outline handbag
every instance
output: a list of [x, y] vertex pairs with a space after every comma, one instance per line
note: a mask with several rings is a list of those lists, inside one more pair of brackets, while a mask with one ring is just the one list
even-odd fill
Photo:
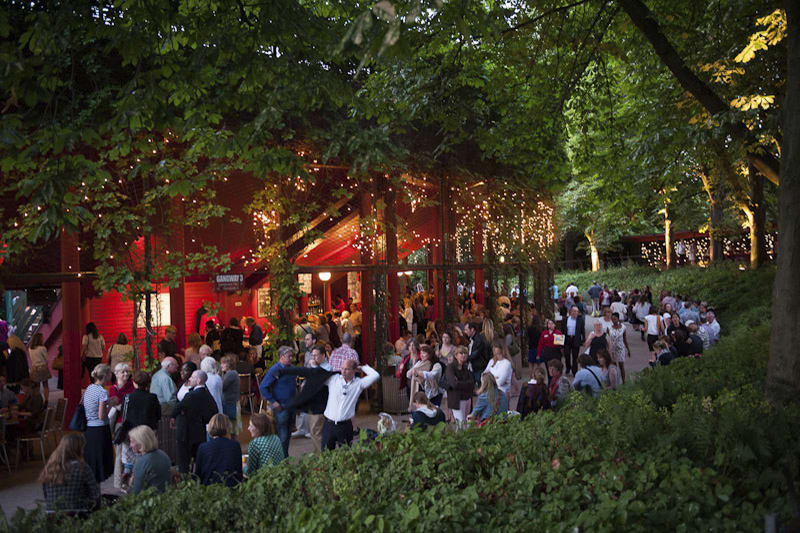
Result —
[[82, 400], [78, 405], [72, 418], [69, 425], [69, 430], [76, 431], [85, 432], [87, 428], [87, 422], [85, 409]]
[[117, 425], [114, 431], [113, 438], [113, 443], [116, 445], [120, 445], [127, 441], [130, 428], [127, 417], [127, 413], [130, 395], [126, 395], [122, 412], [123, 422]]

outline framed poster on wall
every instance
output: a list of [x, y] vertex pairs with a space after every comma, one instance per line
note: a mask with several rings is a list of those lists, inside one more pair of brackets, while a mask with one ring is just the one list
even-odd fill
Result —
[[[164, 292], [166, 293], [150, 294], [151, 310], [151, 328], [164, 327], [170, 324], [171, 319], [170, 314], [170, 292]], [[137, 320], [137, 328], [146, 328], [145, 302], [143, 298], [139, 303], [139, 310]]]
[[354, 303], [360, 302], [361, 294], [361, 284], [360, 277], [358, 272], [347, 272], [347, 280], [348, 294], [351, 299]]
[[312, 273], [302, 273], [298, 275], [299, 289], [303, 294], [307, 295], [311, 294], [312, 290]]
[[258, 317], [266, 317], [270, 315], [272, 311], [273, 307], [272, 300], [272, 289], [268, 288], [258, 288], [257, 293]]

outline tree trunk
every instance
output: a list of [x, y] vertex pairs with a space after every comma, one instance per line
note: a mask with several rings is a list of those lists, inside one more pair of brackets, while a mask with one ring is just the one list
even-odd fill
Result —
[[527, 285], [528, 285], [528, 266], [521, 266], [518, 273], [519, 294], [518, 295], [521, 332], [520, 339], [520, 354], [524, 362], [527, 355], [529, 340], [527, 336], [527, 328], [529, 317], [529, 309]]
[[665, 251], [666, 269], [671, 269], [674, 265], [673, 242], [673, 235], [671, 213], [669, 206], [669, 199], [665, 200], [664, 212], [665, 234], [664, 232], [665, 240]]
[[[662, 62], [672, 73], [682, 88], [691, 94], [712, 116], [729, 111], [729, 106], [710, 86], [705, 83], [691, 70], [663, 32], [642, 0], [617, 0], [621, 7], [628, 15], [633, 23], [651, 44]], [[761, 153], [753, 152], [748, 154], [748, 158], [769, 180], [778, 185], [780, 176], [779, 163], [775, 157], [768, 153]], [[730, 125], [729, 133], [739, 141], [749, 144], [755, 144], [753, 136], [743, 122], [737, 122]]]
[[761, 267], [765, 263], [766, 257], [766, 206], [764, 198], [764, 178], [753, 164], [749, 164], [750, 205], [749, 207], [752, 214], [752, 218], [749, 217], [750, 227], [750, 266], [754, 269]]
[[800, 299], [800, 284], [797, 279], [797, 274], [800, 270], [800, 209], [796, 209], [800, 202], [800, 4], [795, 0], [786, 0], [784, 4], [787, 12], [788, 72], [783, 114], [783, 132], [781, 166], [782, 179], [779, 189], [779, 232], [777, 259], [777, 271], [773, 289], [772, 328], [766, 386], [767, 398], [772, 401], [790, 400], [797, 401], [800, 396], [800, 308], [797, 304]]
[[707, 170], [702, 170], [699, 174], [703, 182], [703, 185], [709, 199], [710, 212], [709, 221], [709, 247], [708, 249], [710, 262], [713, 263], [723, 260], [723, 251], [721, 239], [719, 235], [719, 226], [721, 225], [723, 216], [723, 201], [725, 192], [724, 183], [718, 178], [713, 178]]
[[595, 239], [593, 237], [593, 232], [584, 232], [585, 235], [589, 243], [591, 259], [592, 271], [595, 272], [600, 270], [600, 266], [599, 251], [597, 247]]

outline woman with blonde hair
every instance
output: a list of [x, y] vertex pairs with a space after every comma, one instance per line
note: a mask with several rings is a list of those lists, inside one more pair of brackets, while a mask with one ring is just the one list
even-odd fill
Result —
[[235, 485], [243, 479], [242, 471], [241, 448], [238, 441], [228, 438], [231, 426], [229, 418], [225, 415], [218, 413], [212, 417], [207, 426], [207, 430], [210, 438], [207, 442], [200, 444], [197, 454], [195, 473], [203, 485], [221, 482], [231, 487]]
[[407, 377], [412, 380], [410, 391], [411, 398], [409, 406], [409, 411], [413, 410], [414, 397], [414, 393], [421, 389], [426, 395], [429, 400], [436, 406], [440, 406], [443, 398], [443, 391], [439, 385], [440, 379], [444, 372], [444, 365], [437, 360], [433, 346], [423, 344], [420, 348], [420, 358], [408, 372]]
[[93, 382], [86, 389], [82, 400], [86, 414], [87, 426], [85, 433], [86, 441], [85, 458], [94, 473], [98, 483], [103, 481], [113, 474], [114, 466], [114, 456], [108, 418], [109, 406], [109, 395], [105, 388], [110, 382], [112, 372], [109, 366], [101, 363], [95, 366], [91, 375]]
[[164, 492], [171, 483], [171, 462], [169, 456], [163, 451], [158, 448], [158, 440], [153, 429], [146, 425], [140, 425], [131, 429], [128, 435], [131, 449], [137, 456], [133, 470], [133, 482], [130, 492], [135, 494], [154, 486], [158, 492]]
[[494, 323], [489, 317], [483, 319], [482, 326], [482, 333], [487, 343], [491, 345], [494, 339], [495, 335]]
[[48, 363], [48, 353], [46, 348], [43, 344], [43, 337], [41, 333], [35, 333], [31, 340], [29, 350], [31, 362], [30, 379], [37, 384], [41, 384], [45, 406], [48, 402], [49, 396], [49, 388], [48, 381], [51, 375]]
[[500, 413], [508, 411], [508, 398], [497, 386], [496, 380], [492, 374], [488, 373], [484, 373], [481, 377], [481, 385], [478, 391], [478, 397], [474, 409], [467, 419], [477, 421], [478, 426], [484, 425], [494, 416]]
[[83, 435], [79, 433], [68, 433], [63, 436], [55, 450], [50, 455], [39, 479], [42, 484], [46, 505], [48, 511], [90, 511], [97, 507], [100, 501], [100, 487], [91, 469], [83, 458], [86, 441]]

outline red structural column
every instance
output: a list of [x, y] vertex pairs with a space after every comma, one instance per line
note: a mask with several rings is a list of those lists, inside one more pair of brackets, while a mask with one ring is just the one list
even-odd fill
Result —
[[[374, 326], [373, 315], [373, 273], [370, 271], [361, 271], [361, 296], [362, 328], [361, 332], [362, 358], [362, 363], [372, 364], [374, 360], [373, 347]], [[360, 193], [359, 215], [361, 220], [364, 220], [372, 215], [372, 196], [369, 190], [362, 189]], [[362, 264], [371, 264], [374, 260], [374, 256], [369, 252], [373, 251], [364, 246], [361, 251], [361, 260]]]
[[[444, 272], [440, 270], [435, 270], [433, 278], [434, 294], [434, 315], [437, 320], [443, 318], [444, 302], [445, 295], [443, 279], [444, 279]], [[433, 244], [433, 260], [434, 264], [441, 265], [443, 262], [443, 253], [441, 239], [443, 235], [442, 229], [440, 225], [437, 238], [440, 241]]]
[[[170, 325], [174, 326], [177, 330], [175, 341], [176, 345], [180, 348], [185, 347], [187, 338], [186, 323], [185, 294], [185, 285], [184, 278], [181, 277], [179, 286], [174, 288], [170, 288]], [[182, 199], [176, 196], [173, 201], [173, 215], [178, 224], [171, 236], [171, 242], [169, 248], [170, 254], [181, 254], [177, 257], [185, 257], [185, 249], [184, 226], [180, 223], [184, 218], [184, 208]]]
[[[384, 212], [386, 233], [386, 262], [389, 264], [398, 264], [398, 259], [396, 213], [396, 206], [395, 202], [396, 196], [393, 186], [390, 183], [384, 194], [385, 208]], [[390, 342], [394, 343], [400, 337], [399, 310], [399, 306], [401, 302], [399, 288], [399, 280], [396, 272], [390, 270], [387, 275], [388, 309], [388, 337]]]
[[[474, 277], [475, 279], [475, 290], [476, 302], [481, 305], [484, 304], [484, 291], [485, 275], [483, 269], [476, 269]], [[476, 229], [474, 233], [473, 255], [475, 263], [483, 263], [483, 235], [481, 229]]]
[[[65, 420], [70, 421], [73, 413], [81, 398], [81, 373], [82, 367], [80, 357], [82, 324], [81, 319], [82, 314], [81, 303], [81, 284], [79, 280], [62, 282], [61, 286], [63, 370], [64, 394], [67, 401], [67, 409]], [[62, 230], [60, 242], [61, 252], [61, 272], [80, 272], [80, 257], [77, 248], [78, 244], [76, 236], [72, 233]]]
[[[456, 233], [455, 214], [452, 201], [447, 201], [445, 216], [446, 218], [448, 242], [447, 243], [447, 262], [452, 265], [456, 263], [456, 248], [457, 244]], [[448, 281], [447, 294], [448, 301], [454, 317], [458, 316], [456, 310], [458, 306], [457, 299], [457, 271], [449, 270], [447, 276]], [[452, 199], [452, 194], [448, 199]]]
[[[435, 284], [435, 272], [432, 270], [427, 270], [426, 274], [427, 276], [427, 288], [428, 292]], [[433, 242], [428, 245], [427, 256], [427, 260], [428, 264], [434, 264]]]
[[331, 286], [330, 282], [326, 282], [324, 286], [324, 309], [326, 313], [331, 311]]

